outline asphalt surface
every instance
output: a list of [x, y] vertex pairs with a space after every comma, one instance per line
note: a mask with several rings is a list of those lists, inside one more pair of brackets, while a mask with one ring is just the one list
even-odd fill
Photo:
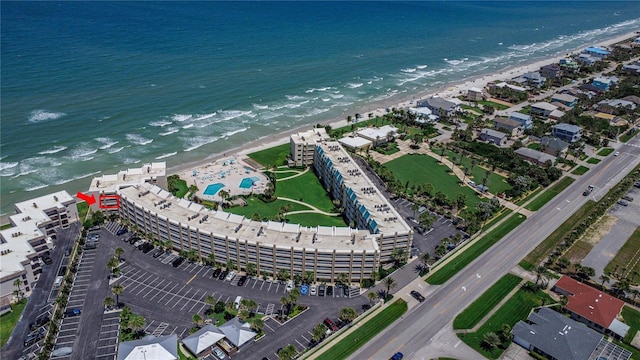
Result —
[[615, 144], [616, 149], [621, 153], [619, 157], [610, 156], [578, 179], [562, 193], [553, 199], [516, 229], [511, 232], [445, 284], [440, 286], [429, 286], [426, 292], [427, 300], [377, 336], [353, 354], [349, 359], [386, 359], [399, 350], [405, 354], [405, 359], [431, 359], [436, 354], [440, 356], [450, 355], [455, 358], [468, 358], [468, 347], [459, 341], [441, 342], [443, 332], [450, 331], [454, 317], [477, 298], [488, 288], [511, 269], [587, 201], [587, 197], [582, 196], [583, 189], [591, 183], [596, 188], [590, 196], [598, 200], [612, 187], [616, 184], [640, 162], [640, 140], [637, 136], [627, 144]]
[[42, 272], [38, 281], [32, 291], [20, 320], [15, 327], [8, 342], [2, 349], [0, 358], [5, 359], [16, 359], [29, 352], [37, 351], [39, 344], [30, 347], [26, 350], [23, 345], [23, 340], [29, 332], [29, 324], [35, 320], [40, 314], [47, 314], [51, 317], [50, 311], [52, 307], [51, 305], [56, 295], [52, 293], [52, 288], [59, 269], [63, 262], [69, 261], [65, 254], [65, 250], [68, 246], [72, 246], [74, 241], [80, 230], [80, 224], [76, 222], [71, 224], [67, 229], [59, 229], [56, 234], [56, 240], [54, 240], [55, 249], [50, 250], [50, 256], [53, 261], [50, 265], [43, 265]]

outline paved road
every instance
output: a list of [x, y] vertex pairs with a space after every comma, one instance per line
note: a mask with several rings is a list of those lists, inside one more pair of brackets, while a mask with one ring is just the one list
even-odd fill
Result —
[[640, 140], [637, 136], [629, 144], [613, 145], [621, 152], [620, 156], [607, 158], [576, 181], [560, 195], [553, 199], [539, 211], [526, 220], [522, 225], [510, 233], [444, 285], [438, 286], [430, 286], [427, 292], [427, 301], [380, 334], [366, 345], [352, 355], [350, 359], [382, 359], [387, 358], [397, 351], [402, 351], [407, 359], [428, 359], [436, 355], [447, 355], [457, 358], [468, 358], [468, 347], [448, 335], [454, 317], [515, 265], [588, 200], [581, 194], [586, 185], [593, 184], [596, 189], [591, 196], [598, 200], [640, 162]]

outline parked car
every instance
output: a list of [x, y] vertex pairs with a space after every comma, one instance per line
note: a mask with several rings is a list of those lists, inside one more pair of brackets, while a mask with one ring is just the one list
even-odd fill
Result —
[[64, 274], [65, 274], [67, 270], [67, 266], [61, 266], [59, 270], [58, 271], [58, 276], [64, 276]]
[[42, 258], [43, 262], [47, 265], [53, 264], [52, 263], [52, 259], [48, 256], [46, 256]]
[[634, 198], [628, 195], [626, 195], [622, 197], [622, 199], [627, 201], [631, 202], [635, 199]]
[[96, 231], [100, 230], [100, 226], [96, 225], [97, 226], [93, 226], [89, 228], [89, 231]]
[[403, 358], [403, 354], [402, 352], [398, 352], [394, 354], [390, 359], [391, 360], [402, 360]]
[[120, 236], [128, 232], [128, 230], [125, 226], [125, 228], [123, 228], [117, 231], [116, 234], [118, 236]]
[[142, 251], [143, 253], [147, 253], [154, 249], [156, 247], [152, 244], [150, 243], [146, 243], [142, 245]]
[[33, 331], [39, 328], [44, 325], [45, 325], [50, 321], [50, 317], [47, 315], [44, 315], [37, 317], [36, 320], [29, 325], [30, 330]]
[[227, 281], [231, 281], [235, 277], [236, 273], [235, 271], [231, 271], [226, 275], [225, 280]]
[[420, 302], [426, 301], [423, 295], [419, 292], [415, 290], [412, 290], [410, 293], [412, 297], [413, 297]]
[[287, 283], [286, 287], [286, 291], [289, 292], [293, 289], [294, 285], [294, 282], [291, 280], [290, 279]]
[[617, 150], [614, 154], [614, 156], [619, 156], [620, 154], [619, 150], [618, 152]]
[[248, 276], [241, 276], [239, 280], [238, 281], [237, 286], [243, 286], [246, 281], [247, 277]]
[[212, 278], [217, 278], [220, 274], [223, 271], [219, 268], [218, 268], [214, 269], [214, 270], [212, 274]]
[[311, 285], [309, 291], [310, 296], [316, 296], [317, 294], [317, 287], [314, 283], [314, 285]]
[[337, 331], [338, 329], [337, 325], [329, 318], [325, 318], [323, 322], [331, 331]]
[[618, 202], [617, 200], [617, 204], [624, 206], [628, 206], [628, 202], [627, 202], [623, 200], [619, 200]]
[[229, 272], [225, 270], [221, 272], [218, 276], [218, 280], [224, 280]]
[[172, 262], [172, 266], [177, 268], [178, 267], [185, 261], [185, 258], [181, 257], [179, 257]]
[[153, 254], [152, 253], [153, 258], [157, 258], [163, 254], [165, 252], [161, 249], [156, 250]]
[[214, 347], [212, 351], [212, 352], [218, 359], [222, 360], [226, 358], [226, 354], [219, 348], [218, 347]]
[[72, 308], [74, 309], [70, 309], [66, 311], [65, 310], [64, 316], [67, 317], [73, 317], [78, 316], [81, 314], [81, 310], [76, 308]]
[[67, 247], [65, 250], [65, 256], [69, 256], [71, 253], [71, 249], [72, 251], [71, 247]]
[[325, 287], [324, 285], [320, 285], [318, 288], [318, 296], [325, 296]]
[[24, 339], [23, 344], [26, 347], [33, 345], [44, 337], [46, 333], [46, 329], [42, 328], [28, 334], [26, 338]]
[[144, 242], [145, 244], [145, 240], [140, 240], [136, 241], [134, 244], [133, 242], [134, 247], [136, 247], [136, 248], [143, 244]]
[[65, 356], [72, 354], [74, 348], [66, 346], [68, 347], [63, 347], [56, 349], [51, 352], [51, 356], [52, 358], [56, 357], [60, 357]]
[[329, 285], [328, 287], [327, 285], [326, 294], [328, 296], [333, 296], [333, 286]]

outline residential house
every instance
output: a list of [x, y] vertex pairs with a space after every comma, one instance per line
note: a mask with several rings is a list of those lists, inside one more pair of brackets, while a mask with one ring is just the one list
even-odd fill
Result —
[[633, 103], [637, 106], [640, 105], [640, 97], [634, 95], [630, 95], [623, 98], [622, 99], [622, 100], [629, 101]]
[[121, 342], [118, 347], [117, 360], [138, 360], [143, 359], [166, 360], [175, 360], [179, 359], [178, 351], [177, 334], [169, 335], [168, 336], [156, 337], [152, 335], [147, 336], [143, 339], [131, 341]]
[[561, 68], [573, 71], [579, 70], [579, 64], [574, 60], [570, 58], [564, 58], [566, 59], [562, 59], [558, 62], [561, 67]]
[[521, 84], [526, 84], [533, 87], [539, 88], [543, 86], [546, 80], [539, 72], [527, 72], [521, 76], [514, 79], [512, 80], [514, 81]]
[[[592, 93], [596, 95], [603, 94], [606, 90], [600, 89], [602, 88], [597, 87], [592, 84], [588, 83], [589, 84], [582, 84], [577, 88], [586, 93]], [[594, 96], [590, 96], [590, 98], [592, 97]]]
[[506, 144], [507, 138], [507, 134], [494, 130], [485, 128], [481, 130], [479, 137], [481, 140], [489, 142], [494, 144], [498, 146], [502, 146]]
[[639, 75], [640, 73], [640, 63], [633, 63], [631, 64], [624, 64], [622, 70], [628, 75]]
[[568, 149], [569, 143], [557, 138], [544, 136], [540, 140], [540, 146], [541, 144], [540, 150], [550, 155], [556, 156], [556, 157], [564, 155]]
[[509, 114], [509, 118], [516, 121], [520, 122], [521, 126], [526, 130], [527, 129], [531, 129], [533, 126], [533, 121], [531, 116], [527, 114], [525, 114], [518, 112], [513, 112]]
[[566, 296], [568, 301], [565, 308], [570, 314], [572, 319], [583, 323], [601, 333], [621, 339], [628, 333], [629, 326], [621, 322], [617, 319], [623, 309], [624, 303], [623, 301], [567, 276], [562, 276], [551, 290], [560, 294]]
[[553, 120], [560, 120], [565, 114], [564, 112], [558, 109], [555, 109], [557, 110], [554, 110], [549, 114], [549, 118]]
[[374, 127], [366, 128], [360, 130], [356, 132], [359, 137], [363, 138], [372, 142], [374, 147], [381, 145], [394, 140], [398, 132], [398, 128], [390, 125], [385, 125], [378, 128]]
[[494, 119], [494, 128], [504, 130], [512, 136], [520, 136], [523, 132], [523, 128], [520, 122], [509, 118], [496, 116]]
[[552, 111], [557, 110], [557, 107], [549, 103], [545, 102], [538, 102], [531, 105], [531, 111], [530, 109], [531, 114], [543, 116], [548, 116], [550, 115]]
[[210, 324], [204, 326], [196, 332], [183, 339], [182, 343], [191, 353], [199, 358], [203, 358], [209, 355], [218, 342], [224, 338], [226, 335], [215, 326]]
[[603, 336], [583, 325], [549, 308], [543, 307], [537, 313], [533, 311], [525, 321], [520, 321], [514, 325], [512, 330], [513, 342], [521, 346], [530, 352], [539, 354], [548, 359], [575, 360], [589, 360], [591, 355], [598, 346]]
[[473, 87], [467, 91], [467, 100], [472, 101], [480, 101], [484, 100], [484, 94], [482, 90], [482, 89], [477, 88]]
[[557, 78], [561, 78], [563, 75], [563, 71], [560, 65], [558, 64], [549, 64], [541, 67], [539, 72], [541, 76], [548, 79]]
[[556, 157], [543, 152], [528, 148], [524, 147], [520, 147], [514, 151], [516, 155], [525, 160], [534, 164], [539, 165], [544, 165], [547, 161], [551, 161], [552, 165], [556, 161]]
[[557, 102], [569, 108], [573, 108], [577, 104], [578, 100], [578, 98], [569, 94], [554, 94], [552, 97], [552, 102]]
[[588, 54], [579, 54], [579, 55], [576, 59], [576, 61], [587, 66], [592, 65], [596, 62], [601, 60], [602, 59]]
[[605, 120], [612, 124], [616, 123], [618, 121], [618, 117], [616, 115], [600, 112], [599, 112], [594, 115], [595, 118]]
[[553, 126], [552, 131], [552, 136], [559, 138], [568, 142], [573, 143], [580, 140], [582, 134], [582, 130], [579, 126], [571, 124], [565, 123], [560, 123]]
[[603, 100], [597, 103], [596, 110], [608, 114], [620, 115], [624, 114], [628, 110], [636, 110], [636, 104], [630, 101], [625, 100], [621, 99], [612, 99], [610, 100]]
[[619, 81], [617, 77], [613, 76], [608, 77], [602, 76], [600, 77], [594, 78], [592, 82], [592, 85], [602, 90], [607, 91], [614, 85]]
[[434, 122], [438, 120], [439, 118], [435, 113], [434, 115], [432, 110], [426, 107], [416, 107], [414, 108], [409, 108], [408, 111], [416, 115], [416, 119], [415, 121], [419, 123], [425, 123]]
[[489, 87], [490, 90], [495, 91], [496, 89], [500, 89], [507, 88], [514, 92], [519, 93], [526, 93], [527, 89], [526, 88], [504, 82], [500, 82], [498, 83], [490, 84]]
[[427, 107], [436, 114], [440, 116], [452, 116], [456, 113], [460, 111], [460, 107], [456, 103], [437, 96], [433, 96], [416, 102], [417, 107]]
[[583, 50], [582, 53], [599, 59], [603, 59], [611, 53], [606, 49], [601, 47], [594, 46], [591, 46]]

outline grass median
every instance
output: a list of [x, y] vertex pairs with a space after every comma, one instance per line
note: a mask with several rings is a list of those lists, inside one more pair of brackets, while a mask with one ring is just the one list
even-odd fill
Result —
[[10, 337], [13, 330], [15, 326], [20, 318], [23, 311], [27, 303], [26, 299], [16, 304], [12, 305], [12, 312], [0, 316], [0, 347], [4, 346]]
[[360, 325], [359, 327], [336, 344], [317, 357], [318, 360], [337, 360], [346, 358], [403, 315], [408, 309], [407, 303], [403, 299], [399, 299], [375, 316]]
[[557, 182], [556, 184], [549, 188], [528, 204], [525, 208], [531, 211], [537, 211], [548, 202], [564, 190], [570, 185], [574, 182], [574, 179], [568, 177], [564, 177], [564, 178]]
[[479, 239], [476, 243], [465, 249], [457, 256], [437, 270], [432, 273], [427, 279], [428, 284], [439, 285], [447, 281], [497, 242], [503, 237], [514, 229], [527, 219], [525, 215], [517, 214], [507, 219], [499, 226]]

